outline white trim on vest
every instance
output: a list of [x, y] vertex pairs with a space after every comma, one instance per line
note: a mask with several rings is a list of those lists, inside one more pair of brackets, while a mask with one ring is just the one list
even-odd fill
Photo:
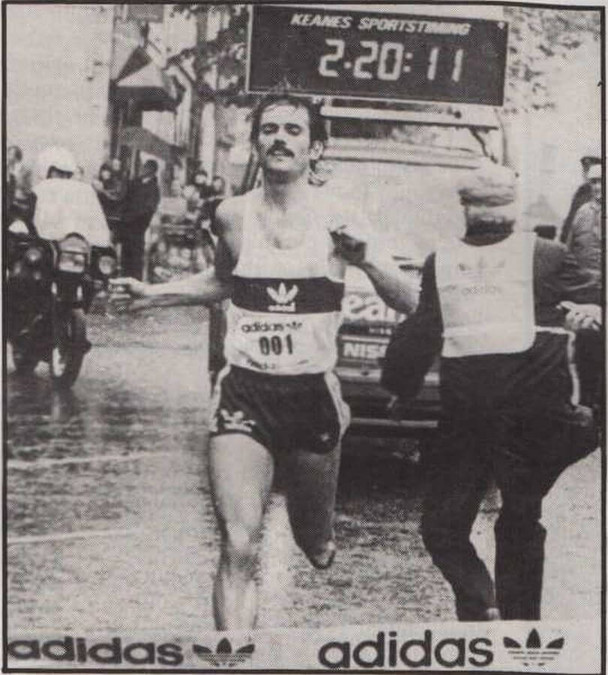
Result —
[[[224, 354], [228, 364], [256, 371], [279, 375], [295, 375], [325, 372], [334, 369], [337, 359], [337, 334], [341, 321], [341, 311], [314, 312], [309, 314], [281, 312], [271, 307], [269, 311], [245, 309], [230, 302], [226, 312], [227, 328], [224, 346]], [[261, 204], [263, 192], [255, 190], [246, 195], [242, 229], [241, 252], [233, 274], [245, 280], [268, 279], [285, 279], [285, 292], [298, 289], [297, 279], [329, 278], [329, 258], [332, 242], [325, 223], [319, 219], [324, 216], [312, 205], [309, 213], [310, 233], [297, 247], [290, 249], [278, 249], [265, 239], [256, 211]], [[289, 303], [278, 300], [277, 305], [285, 305]], [[258, 326], [272, 326], [262, 330]], [[265, 289], [269, 294], [273, 287]]]
[[528, 350], [534, 342], [536, 329], [535, 324], [533, 277], [533, 263], [535, 235], [530, 233], [515, 233], [497, 244], [475, 246], [459, 241], [439, 248], [435, 258], [436, 281], [444, 329], [443, 357], [454, 358], [477, 355], [519, 353]]

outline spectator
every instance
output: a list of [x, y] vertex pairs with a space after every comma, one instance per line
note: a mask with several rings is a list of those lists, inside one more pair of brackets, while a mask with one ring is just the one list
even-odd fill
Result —
[[101, 166], [99, 171], [98, 178], [92, 181], [93, 186], [97, 192], [105, 216], [114, 239], [118, 239], [122, 224], [124, 203], [124, 185], [121, 179], [112, 170], [112, 166], [110, 162], [104, 162]]
[[168, 196], [162, 198], [160, 203], [159, 210], [160, 219], [161, 223], [177, 223], [181, 222], [187, 217], [188, 207], [188, 202], [183, 193], [179, 179], [176, 179], [171, 182], [170, 193]]
[[109, 163], [112, 172], [113, 178], [121, 193], [124, 195], [126, 191], [127, 181], [122, 167], [121, 160], [117, 158], [112, 158]]
[[590, 197], [588, 201], [579, 207], [575, 215], [569, 232], [565, 240], [567, 246], [587, 273], [597, 284], [598, 288], [601, 282], [601, 214], [602, 192], [602, 169], [601, 164], [594, 164], [587, 173], [587, 186]]
[[32, 201], [33, 197], [32, 188], [32, 178], [30, 169], [24, 163], [22, 149], [18, 146], [14, 145], [7, 148], [7, 169], [9, 189], [8, 193], [9, 220], [20, 219], [27, 219], [32, 210]]
[[214, 175], [212, 182], [212, 188], [214, 192], [214, 196], [219, 197], [225, 197], [226, 188], [226, 184], [224, 178], [218, 175]]
[[[587, 173], [589, 190], [591, 198], [579, 208], [575, 215], [565, 242], [572, 254], [576, 257], [588, 280], [596, 292], [598, 300], [602, 294], [602, 229], [601, 225], [602, 183], [602, 164], [592, 164]], [[600, 332], [592, 331], [582, 331], [577, 334], [575, 359], [579, 375], [581, 392], [581, 403], [595, 409], [600, 405], [604, 365], [603, 339]]]
[[200, 200], [204, 200], [210, 197], [215, 193], [209, 181], [209, 177], [207, 171], [203, 169], [198, 169], [195, 173], [193, 179], [193, 183], [200, 199]]
[[145, 233], [160, 202], [160, 192], [157, 179], [158, 163], [154, 160], [147, 160], [142, 167], [140, 175], [129, 183], [127, 188], [123, 215], [124, 221], [124, 227], [120, 237], [122, 245], [122, 260], [123, 274], [141, 280], [143, 276]]
[[[16, 188], [16, 176], [11, 172], [7, 162], [7, 169], [5, 174], [6, 180], [4, 187], [5, 202], [4, 203], [8, 214], [9, 214], [6, 220], [9, 221], [11, 216]], [[7, 155], [7, 159], [8, 161], [8, 153]]]
[[214, 175], [211, 186], [213, 192], [212, 196], [206, 200], [202, 210], [202, 220], [207, 221], [211, 223], [211, 231], [213, 231], [213, 222], [215, 218], [215, 213], [219, 205], [226, 196], [225, 191], [225, 180], [220, 175]]
[[110, 166], [113, 174], [121, 180], [123, 179], [123, 172], [121, 160], [117, 158], [112, 158], [110, 161]]
[[592, 155], [586, 155], [581, 158], [582, 177], [584, 182], [580, 185], [574, 194], [568, 214], [562, 226], [560, 240], [563, 244], [567, 241], [573, 221], [579, 208], [592, 199], [591, 187], [588, 181], [588, 174], [591, 167], [602, 163], [600, 157]]

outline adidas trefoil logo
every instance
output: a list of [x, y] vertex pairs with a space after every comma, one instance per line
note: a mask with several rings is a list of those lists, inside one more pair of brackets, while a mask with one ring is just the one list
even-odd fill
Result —
[[273, 311], [290, 312], [295, 312], [295, 305], [294, 300], [297, 295], [299, 290], [297, 285], [294, 284], [289, 290], [283, 281], [279, 285], [278, 290], [271, 287], [266, 288], [269, 297], [277, 304], [269, 306], [269, 310]]
[[529, 634], [524, 646], [512, 638], [508, 637], [503, 637], [503, 644], [512, 658], [527, 667], [536, 666], [543, 666], [553, 661], [560, 653], [565, 643], [565, 638], [559, 638], [548, 642], [543, 648], [540, 636], [536, 629], [532, 629]]
[[255, 423], [255, 421], [249, 419], [245, 419], [244, 412], [236, 410], [233, 414], [222, 408], [219, 412], [219, 416], [221, 417], [223, 429], [228, 430], [250, 432]]
[[506, 259], [501, 259], [497, 261], [488, 261], [482, 256], [478, 256], [472, 266], [471, 266], [464, 262], [459, 262], [458, 267], [459, 271], [465, 274], [481, 275], [487, 272], [497, 272], [506, 268]]
[[223, 638], [217, 645], [214, 653], [209, 647], [196, 644], [193, 645], [193, 652], [202, 660], [216, 667], [234, 667], [241, 664], [250, 658], [255, 650], [254, 644], [248, 644], [237, 649], [233, 653], [231, 643], [227, 638]]

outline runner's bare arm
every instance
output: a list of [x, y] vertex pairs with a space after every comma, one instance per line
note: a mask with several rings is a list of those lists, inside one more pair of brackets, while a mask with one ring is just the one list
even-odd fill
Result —
[[[132, 278], [120, 278], [110, 281], [115, 290], [118, 287], [132, 299], [128, 307], [128, 311], [135, 311], [151, 307], [187, 305], [207, 305], [229, 298], [232, 292], [232, 270], [238, 258], [238, 250], [240, 243], [240, 206], [237, 199], [226, 202], [237, 202], [236, 206], [228, 203], [219, 207], [216, 216], [216, 224], [218, 239], [214, 266], [202, 272], [186, 278], [161, 284], [147, 284]], [[114, 302], [116, 306], [120, 306], [120, 299]]]
[[230, 284], [217, 278], [214, 266], [204, 271], [186, 278], [161, 284], [147, 284], [132, 278], [118, 278], [111, 281], [112, 288], [120, 293], [125, 293], [127, 297], [119, 295], [113, 298], [114, 308], [136, 311], [153, 307], [164, 307], [190, 305], [207, 305], [224, 299], [230, 296], [231, 289]]
[[417, 306], [419, 295], [419, 286], [399, 268], [393, 260], [379, 258], [375, 260], [370, 258], [363, 261], [359, 266], [368, 276], [381, 299], [390, 307], [398, 312], [411, 313]]
[[410, 313], [417, 307], [419, 295], [419, 286], [415, 283], [403, 272], [389, 255], [371, 250], [366, 241], [341, 228], [331, 233], [335, 246], [335, 254], [349, 264], [359, 267], [368, 276], [381, 299], [390, 307], [400, 312]]

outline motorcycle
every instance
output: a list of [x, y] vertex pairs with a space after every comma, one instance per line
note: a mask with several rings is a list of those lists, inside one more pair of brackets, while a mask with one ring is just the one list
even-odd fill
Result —
[[116, 269], [116, 257], [113, 248], [91, 245], [83, 235], [75, 232], [68, 233], [60, 239], [46, 239], [39, 236], [37, 231], [25, 233], [13, 231], [14, 222], [6, 233], [6, 285], [7, 337], [12, 349], [15, 369], [18, 374], [31, 374], [41, 360], [49, 363], [52, 383], [57, 388], [69, 388], [77, 379], [85, 356], [91, 347], [86, 335], [86, 316], [97, 293], [108, 286], [109, 279]]

